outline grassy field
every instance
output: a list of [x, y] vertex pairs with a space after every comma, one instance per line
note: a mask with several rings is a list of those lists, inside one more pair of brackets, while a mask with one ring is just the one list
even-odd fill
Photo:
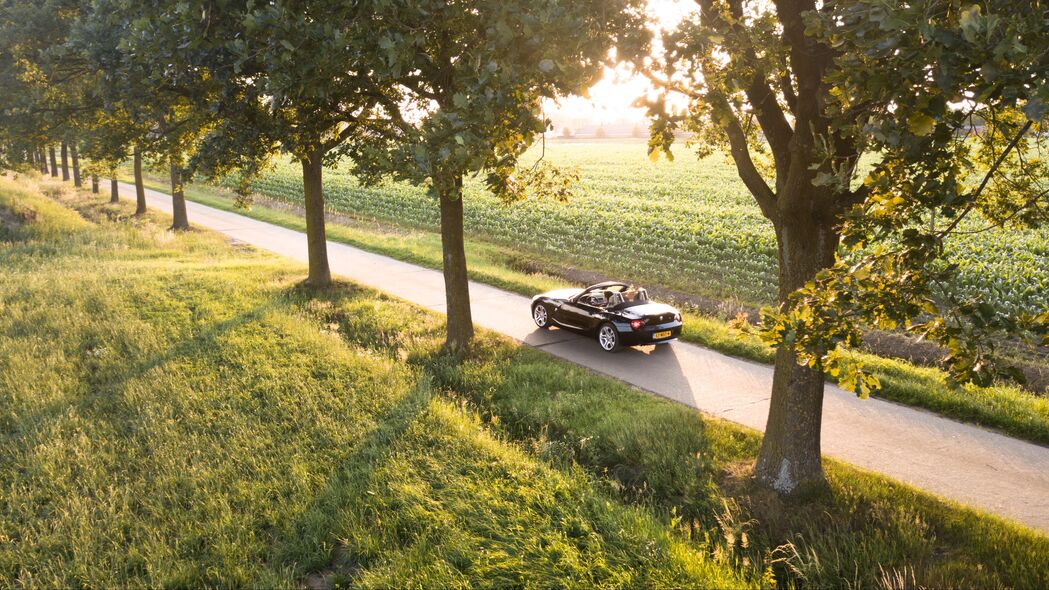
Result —
[[228, 245], [205, 231], [172, 236], [160, 220], [129, 218], [131, 208], [45, 186], [46, 199], [31, 185], [0, 178], [0, 262], [7, 273], [0, 285], [0, 499], [0, 585], [17, 587], [98, 586], [537, 587], [1043, 587], [1049, 584], [1049, 538], [836, 462], [828, 463], [829, 491], [789, 504], [754, 488], [747, 474], [759, 442], [758, 434], [651, 396], [486, 332], [461, 365], [440, 354], [442, 317], [351, 284], [311, 293], [296, 285], [304, 269], [269, 256]]
[[[935, 369], [918, 367], [906, 362], [862, 353], [852, 353], [881, 380], [883, 387], [874, 396], [932, 410], [949, 417], [999, 429], [1011, 435], [1049, 445], [1049, 398], [1007, 385], [981, 388], [972, 386], [953, 387], [946, 384], [943, 373]], [[430, 231], [405, 229], [385, 223], [339, 217], [327, 225], [329, 239], [432, 268], [442, 268], [440, 236]], [[565, 286], [564, 279], [520, 269], [520, 254], [516, 249], [469, 237], [467, 243], [468, 268], [472, 279], [526, 295]], [[722, 319], [686, 312], [683, 339], [730, 354], [762, 362], [771, 362], [772, 352], [756, 338], [732, 329]], [[247, 211], [235, 207], [230, 193], [205, 185], [189, 185], [186, 196], [195, 201], [293, 229], [304, 230], [304, 221], [298, 214], [264, 206], [256, 206]], [[167, 190], [162, 183], [155, 181], [147, 184], [158, 190]]]
[[[771, 225], [763, 218], [732, 168], [720, 155], [700, 160], [681, 146], [674, 161], [650, 162], [642, 140], [548, 141], [545, 159], [558, 165], [578, 168], [583, 182], [570, 203], [528, 202], [505, 206], [485, 192], [479, 179], [467, 180], [464, 223], [470, 235], [564, 261], [568, 264], [711, 297], [759, 305], [773, 301], [777, 281], [775, 243]], [[1049, 309], [1049, 227], [1038, 231], [986, 233], [960, 236], [948, 245], [962, 272], [959, 289], [1001, 309], [1031, 311]], [[325, 181], [329, 207], [334, 211], [428, 229], [438, 227], [438, 209], [423, 190], [398, 183], [375, 189], [362, 189], [345, 168], [328, 172]], [[284, 159], [254, 186], [259, 193], [294, 204], [302, 204], [301, 168]], [[535, 150], [525, 160], [539, 157]]]
[[[346, 287], [325, 303], [294, 286], [303, 269], [262, 254], [233, 250], [215, 235], [195, 232], [175, 237], [154, 220], [129, 219], [130, 210], [70, 195], [58, 196], [84, 213], [87, 220], [20, 183], [0, 178], [0, 266], [0, 445], [0, 587], [220, 586], [276, 587], [352, 585], [362, 587], [632, 586], [637, 587], [747, 586], [744, 575], [674, 532], [652, 508], [627, 504], [577, 466], [552, 466], [486, 428], [475, 413], [441, 394], [426, 364], [408, 364], [380, 347], [392, 333], [375, 331], [362, 344], [343, 338], [338, 327], [314, 317], [337, 302], [377, 310], [393, 304], [373, 292]], [[439, 337], [421, 330], [417, 355], [434, 354]]]

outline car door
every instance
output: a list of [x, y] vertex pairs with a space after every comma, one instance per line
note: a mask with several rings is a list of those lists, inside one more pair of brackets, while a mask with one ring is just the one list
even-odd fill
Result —
[[590, 306], [570, 299], [561, 305], [554, 313], [554, 318], [557, 323], [565, 327], [583, 330], [588, 329], [591, 322], [589, 309], [594, 309]]
[[581, 316], [580, 320], [582, 328], [588, 331], [596, 331], [597, 329], [604, 320], [605, 309], [602, 307], [591, 305], [584, 303], [579, 303], [578, 306], [581, 311]]

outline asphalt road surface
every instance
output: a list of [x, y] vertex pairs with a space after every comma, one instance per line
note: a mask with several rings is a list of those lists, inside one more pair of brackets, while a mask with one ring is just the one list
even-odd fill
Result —
[[[824, 454], [868, 470], [875, 471], [961, 503], [1017, 521], [1049, 534], [1049, 449], [935, 415], [930, 412], [876, 399], [860, 400], [855, 395], [828, 384], [825, 397], [822, 444]], [[734, 358], [685, 342], [623, 351], [615, 355], [602, 352], [595, 341], [559, 329], [538, 330], [530, 317], [529, 298], [471, 281], [470, 292], [475, 323], [562, 358], [707, 413], [762, 431], [766, 423], [772, 377], [771, 366]], [[329, 241], [329, 260], [333, 273], [434, 310], [445, 311], [443, 277], [440, 272]], [[308, 259], [305, 234], [188, 201], [188, 216], [192, 226], [218, 231], [235, 240], [303, 262]], [[147, 189], [149, 208], [171, 214], [171, 201], [169, 195]], [[121, 184], [122, 195], [134, 199], [134, 187]]]

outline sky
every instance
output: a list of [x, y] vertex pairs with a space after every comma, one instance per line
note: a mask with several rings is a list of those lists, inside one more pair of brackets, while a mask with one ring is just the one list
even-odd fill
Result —
[[[611, 125], [617, 123], [628, 125], [635, 124], [647, 125], [644, 109], [635, 107], [634, 102], [654, 91], [651, 85], [644, 77], [630, 74], [622, 70], [606, 69], [603, 79], [590, 89], [588, 97], [573, 96], [549, 105], [547, 115], [554, 122], [554, 134], [558, 133], [566, 126], [574, 130]], [[695, 10], [695, 0], [649, 0], [648, 12], [658, 28], [671, 29], [688, 13]]]

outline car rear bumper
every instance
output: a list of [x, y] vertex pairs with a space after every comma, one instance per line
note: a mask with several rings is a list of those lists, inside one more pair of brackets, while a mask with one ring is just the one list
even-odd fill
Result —
[[638, 330], [632, 330], [628, 325], [626, 331], [620, 330], [621, 341], [623, 345], [630, 346], [665, 343], [676, 339], [680, 337], [682, 330], [682, 322], [672, 322], [674, 323], [663, 324], [655, 326], [645, 326]]

